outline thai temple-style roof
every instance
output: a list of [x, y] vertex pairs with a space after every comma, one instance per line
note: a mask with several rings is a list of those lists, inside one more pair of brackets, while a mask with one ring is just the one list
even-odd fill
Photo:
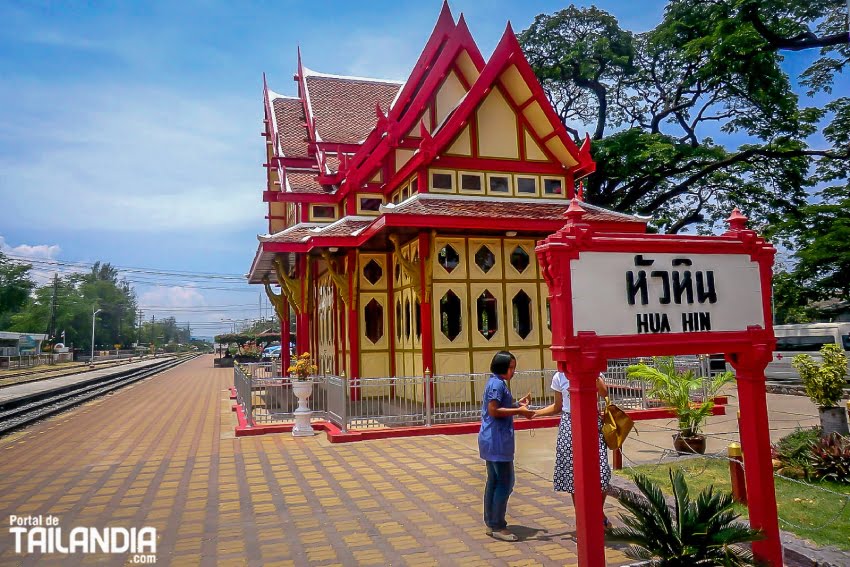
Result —
[[[307, 253], [322, 247], [362, 247], [377, 236], [385, 243], [387, 232], [403, 228], [484, 231], [507, 229], [539, 236], [562, 228], [569, 199], [576, 197], [574, 184], [595, 170], [588, 137], [579, 148], [550, 105], [509, 24], [489, 60], [483, 58], [468, 29], [462, 14], [456, 23], [445, 3], [432, 33], [406, 82], [328, 74], [311, 70], [303, 64], [300, 49], [297, 58], [297, 97], [280, 95], [264, 86], [269, 185], [262, 198], [269, 204], [269, 234], [259, 236], [259, 248], [248, 276], [253, 284], [270, 272], [274, 254]], [[584, 204], [586, 222], [604, 224], [607, 231], [644, 232], [646, 220]], [[535, 189], [529, 198], [518, 189], [505, 197], [484, 189], [494, 174], [516, 182], [523, 176], [535, 178]], [[457, 180], [450, 193], [427, 187], [428, 174], [445, 170]], [[461, 187], [462, 179], [478, 177], [478, 193]], [[378, 200], [380, 204], [361, 211], [360, 199]], [[545, 182], [557, 184], [545, 192], [541, 187]]]

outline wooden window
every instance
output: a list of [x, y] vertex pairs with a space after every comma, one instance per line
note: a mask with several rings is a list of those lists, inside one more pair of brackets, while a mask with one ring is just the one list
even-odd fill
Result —
[[331, 205], [315, 205], [315, 204], [311, 206], [311, 216], [313, 220], [336, 220], [336, 207]]
[[480, 173], [474, 173], [462, 172], [460, 175], [460, 191], [464, 193], [474, 193], [479, 194], [483, 193], [484, 187], [484, 175]]
[[409, 190], [409, 185], [405, 185], [401, 190], [401, 200], [402, 202], [407, 200], [408, 199], [410, 195]]
[[536, 177], [517, 176], [516, 181], [516, 195], [538, 195], [538, 183]]
[[543, 177], [543, 193], [547, 196], [552, 196], [561, 197], [565, 195], [564, 187], [565, 185], [563, 178], [555, 177]]
[[376, 196], [369, 196], [367, 197], [360, 197], [358, 202], [359, 208], [358, 212], [362, 213], [379, 212], [380, 207], [383, 203], [383, 198]]
[[431, 183], [430, 187], [432, 191], [441, 192], [455, 192], [455, 173], [451, 171], [441, 170], [431, 170], [430, 177]]
[[488, 186], [488, 194], [507, 195], [512, 193], [511, 177], [508, 175], [487, 174]]

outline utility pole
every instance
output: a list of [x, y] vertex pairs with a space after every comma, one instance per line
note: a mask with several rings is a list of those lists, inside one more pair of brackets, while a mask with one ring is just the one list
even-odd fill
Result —
[[56, 330], [56, 312], [57, 306], [58, 284], [58, 274], [54, 273], [53, 287], [51, 303], [51, 313], [47, 331], [48, 336], [48, 340], [54, 342]]

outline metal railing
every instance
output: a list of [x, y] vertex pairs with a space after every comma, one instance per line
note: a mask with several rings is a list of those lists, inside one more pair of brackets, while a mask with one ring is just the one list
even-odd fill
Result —
[[[313, 392], [308, 402], [314, 418], [328, 420], [343, 430], [422, 426], [450, 423], [471, 422], [480, 420], [483, 392], [490, 373], [434, 375], [426, 372], [424, 376], [390, 377], [349, 379], [344, 376], [324, 375], [312, 377]], [[297, 403], [289, 377], [281, 376], [279, 362], [235, 364], [234, 376], [237, 398], [250, 425], [293, 422]], [[624, 409], [649, 409], [662, 405], [647, 395], [647, 383], [627, 378], [626, 368], [639, 360], [611, 359], [605, 377], [611, 401]], [[553, 370], [516, 371], [510, 387], [517, 398], [531, 392], [533, 407], [543, 407], [554, 402], [554, 394], [550, 387]], [[711, 376], [707, 362], [703, 357], [677, 357], [676, 364], [680, 370], [692, 370], [706, 381]], [[652, 364], [652, 359], [645, 359], [645, 363]]]

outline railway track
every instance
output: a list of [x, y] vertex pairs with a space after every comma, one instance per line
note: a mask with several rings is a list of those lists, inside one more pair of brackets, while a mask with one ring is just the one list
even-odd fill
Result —
[[130, 369], [46, 392], [39, 393], [0, 404], [0, 436], [26, 425], [94, 398], [162, 372], [192, 359], [198, 355], [192, 355], [176, 358], [166, 359], [157, 364], [139, 369]]

